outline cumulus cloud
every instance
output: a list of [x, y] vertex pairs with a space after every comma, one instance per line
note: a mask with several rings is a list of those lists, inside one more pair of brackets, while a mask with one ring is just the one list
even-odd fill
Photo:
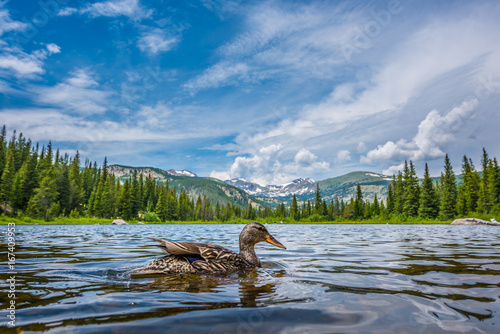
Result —
[[477, 98], [466, 101], [443, 116], [436, 110], [432, 110], [423, 121], [419, 124], [417, 133], [410, 142], [402, 138], [398, 142], [389, 141], [368, 152], [366, 156], [361, 156], [361, 162], [366, 163], [371, 163], [389, 160], [397, 160], [408, 159], [416, 161], [428, 158], [435, 158], [444, 156], [443, 147], [450, 143], [455, 139], [455, 135], [464, 129], [467, 123], [473, 115], [478, 103]]
[[337, 154], [335, 161], [335, 162], [340, 164], [343, 163], [347, 162], [351, 160], [351, 154], [349, 150], [340, 150]]
[[150, 54], [155, 55], [161, 52], [165, 52], [171, 50], [178, 42], [177, 37], [169, 36], [163, 29], [155, 28], [142, 33], [138, 41], [138, 46], [141, 51], [146, 52]]
[[234, 178], [241, 178], [264, 185], [269, 184], [280, 184], [299, 177], [303, 177], [305, 173], [311, 173], [317, 171], [324, 171], [329, 169], [330, 164], [324, 161], [320, 161], [317, 156], [305, 148], [302, 148], [294, 155], [293, 160], [284, 156], [284, 147], [279, 144], [277, 145], [273, 144], [268, 146], [260, 148], [256, 153], [250, 156], [237, 156], [228, 171], [213, 171], [211, 176], [221, 179]]
[[[454, 118], [458, 124], [462, 118], [454, 112], [449, 116], [440, 116], [437, 111], [427, 115], [433, 108], [461, 103], [466, 95], [474, 93], [479, 76], [492, 76], [496, 78], [500, 75], [499, 67], [493, 63], [500, 53], [497, 41], [498, 21], [487, 7], [475, 6], [472, 15], [443, 14], [439, 21], [428, 15], [412, 27], [398, 18], [411, 17], [410, 11], [404, 11], [379, 37], [369, 52], [362, 52], [351, 64], [360, 66], [341, 80], [330, 79], [333, 89], [320, 100], [306, 104], [295, 113], [270, 126], [252, 128], [234, 140], [239, 146], [238, 151], [248, 153], [255, 147], [264, 147], [272, 143], [284, 146], [284, 154], [290, 156], [306, 143], [314, 148], [320, 159], [332, 162], [344, 161], [349, 155], [358, 161], [359, 154], [363, 154], [362, 163], [378, 163], [383, 169], [388, 161], [408, 158], [417, 159], [440, 156], [450, 137], [454, 135]], [[262, 12], [249, 14], [248, 20], [254, 24], [218, 51], [222, 59], [220, 63], [229, 66], [243, 61], [247, 66], [246, 76], [250, 77], [262, 69], [281, 70], [309, 79], [315, 77], [314, 65], [309, 66], [309, 60], [322, 64], [325, 72], [333, 77], [337, 74], [334, 70], [344, 71], [334, 63], [341, 60], [336, 58], [335, 48], [349, 33], [338, 39], [326, 42], [319, 33], [340, 27], [321, 19], [321, 13], [313, 10], [305, 11], [308, 23], [302, 22], [287, 5], [275, 15], [273, 5], [259, 7]], [[426, 116], [418, 135], [413, 139], [397, 140], [416, 127]], [[302, 51], [308, 60], [294, 62], [306, 66], [299, 69], [293, 63], [285, 64], [293, 55], [301, 59]], [[332, 63], [321, 62], [322, 50], [331, 50]], [[351, 14], [343, 23], [352, 25], [361, 15]], [[493, 113], [485, 108], [495, 103], [491, 100], [482, 101], [484, 113]], [[290, 45], [289, 54], [266, 52], [277, 48], [286, 50]], [[319, 43], [321, 47], [303, 47], [308, 43]], [[460, 109], [469, 115], [468, 102]], [[368, 153], [367, 144], [372, 150], [379, 143], [381, 148]], [[444, 135], [435, 132], [437, 127], [443, 128]], [[272, 17], [277, 19], [266, 22], [262, 17]], [[343, 152], [340, 157], [336, 155], [343, 150], [350, 150], [350, 154]], [[271, 62], [272, 54], [276, 55], [275, 62]], [[391, 134], [398, 139], [390, 141]], [[288, 22], [293, 18], [298, 20], [294, 23]], [[292, 50], [293, 40], [297, 48]], [[303, 41], [303, 36], [312, 36]]]
[[404, 163], [394, 166], [392, 166], [388, 168], [383, 170], [382, 173], [385, 175], [393, 175], [398, 174], [399, 171], [403, 171], [404, 165]]

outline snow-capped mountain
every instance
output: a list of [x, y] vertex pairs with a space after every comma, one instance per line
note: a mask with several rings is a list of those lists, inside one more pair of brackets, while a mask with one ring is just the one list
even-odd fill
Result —
[[177, 170], [172, 169], [164, 171], [171, 175], [176, 176], [182, 176], [197, 177], [197, 175], [196, 174], [191, 172], [187, 170], [175, 171]]
[[258, 197], [283, 197], [295, 195], [300, 195], [313, 192], [316, 190], [316, 181], [309, 178], [304, 179], [300, 178], [285, 184], [279, 185], [274, 185], [262, 186], [256, 183], [251, 182], [244, 179], [239, 178], [223, 181], [226, 183], [239, 188], [251, 195]]

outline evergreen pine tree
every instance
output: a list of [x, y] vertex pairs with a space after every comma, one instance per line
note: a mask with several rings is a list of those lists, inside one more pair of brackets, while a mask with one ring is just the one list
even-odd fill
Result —
[[356, 196], [353, 205], [353, 215], [355, 219], [358, 219], [363, 218], [364, 212], [364, 206], [363, 197], [361, 189], [360, 184], [357, 184], [356, 191]]
[[375, 193], [374, 198], [373, 204], [371, 210], [372, 208], [372, 215], [375, 216], [379, 216], [380, 214], [380, 205], [377, 197], [377, 193]]
[[500, 198], [499, 192], [498, 185], [500, 181], [500, 175], [498, 163], [495, 157], [492, 161], [490, 158], [488, 169], [489, 170], [488, 177], [489, 177], [488, 184], [488, 196], [490, 200], [491, 210], [492, 211], [497, 208], [500, 203]]
[[341, 217], [341, 209], [340, 202], [338, 196], [335, 197], [334, 214], [334, 218], [337, 219], [340, 215]]
[[137, 169], [134, 169], [133, 178], [132, 176], [131, 193], [131, 206], [132, 214], [135, 218], [136, 217], [140, 209], [141, 204], [140, 191]]
[[434, 188], [433, 182], [430, 176], [429, 169], [427, 163], [425, 165], [425, 171], [420, 194], [420, 203], [418, 212], [419, 216], [425, 219], [434, 219], [437, 217], [439, 208], [438, 198]]
[[46, 221], [51, 218], [51, 214], [55, 214], [56, 201], [58, 196], [56, 175], [53, 167], [50, 167], [44, 174], [39, 186], [32, 197], [28, 206], [28, 210], [31, 215], [41, 217]]
[[255, 218], [255, 212], [251, 203], [250, 201], [248, 206], [247, 213], [247, 219], [252, 220], [256, 219]]
[[315, 214], [320, 214], [321, 202], [321, 196], [320, 191], [319, 182], [316, 183], [315, 201]]
[[491, 205], [489, 187], [490, 176], [489, 173], [490, 159], [484, 147], [483, 149], [483, 153], [481, 161], [482, 167], [482, 176], [480, 186], [480, 192], [479, 196], [478, 203], [479, 210], [486, 213], [490, 213]]
[[290, 214], [292, 218], [296, 221], [299, 221], [300, 219], [300, 214], [299, 212], [297, 200], [295, 194], [293, 195], [292, 204], [290, 210]]
[[390, 184], [388, 185], [388, 189], [386, 201], [387, 202], [386, 207], [386, 213], [389, 215], [393, 212], [394, 208], [394, 195], [393, 191], [395, 183], [395, 176], [394, 174], [392, 184]]
[[85, 194], [82, 181], [82, 176], [80, 170], [80, 156], [78, 150], [74, 157], [69, 166], [69, 176], [68, 174], [70, 184], [69, 205], [71, 210], [77, 209], [79, 211]]
[[405, 160], [404, 177], [404, 192], [403, 196], [404, 200], [403, 209], [403, 213], [408, 217], [416, 217], [418, 214], [420, 194], [420, 190], [419, 181], [412, 161], [410, 160], [409, 167]]
[[19, 170], [16, 174], [12, 187], [11, 196], [10, 200], [13, 214], [16, 215], [17, 211], [22, 209], [23, 205], [23, 196], [22, 187], [21, 174]]
[[495, 213], [496, 212], [500, 212], [500, 167], [496, 158], [493, 159], [493, 160], [491, 172], [492, 176], [491, 177], [490, 190], [490, 194]]
[[130, 187], [130, 183], [128, 179], [127, 179], [123, 185], [119, 203], [119, 213], [122, 218], [126, 220], [126, 219], [130, 219], [132, 216], [131, 206], [130, 199], [131, 201]]
[[457, 188], [455, 175], [448, 156], [446, 153], [445, 160], [444, 173], [441, 177], [441, 186], [440, 211], [440, 216], [442, 220], [447, 220], [455, 218], [456, 212]]
[[58, 177], [58, 193], [57, 202], [59, 202], [61, 212], [67, 215], [71, 212], [70, 201], [70, 188], [69, 171], [67, 166], [63, 166]]
[[14, 153], [15, 152], [11, 151], [8, 158], [1, 180], [0, 185], [0, 203], [8, 204], [10, 201], [12, 186], [16, 175], [15, 168]]

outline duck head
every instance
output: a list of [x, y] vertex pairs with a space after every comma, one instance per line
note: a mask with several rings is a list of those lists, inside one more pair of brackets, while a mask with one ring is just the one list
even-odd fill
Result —
[[240, 249], [240, 253], [247, 261], [256, 265], [260, 265], [260, 261], [256, 255], [254, 249], [255, 244], [262, 242], [267, 242], [279, 248], [286, 249], [286, 247], [273, 237], [268, 231], [264, 225], [256, 222], [251, 222], [245, 226], [240, 234], [239, 241]]

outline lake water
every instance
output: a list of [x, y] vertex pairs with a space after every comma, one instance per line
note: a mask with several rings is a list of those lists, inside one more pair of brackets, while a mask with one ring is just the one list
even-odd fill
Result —
[[[196, 276], [154, 276], [130, 277], [127, 271], [144, 265], [163, 253], [146, 236], [182, 241], [211, 242], [238, 251], [238, 235], [244, 225], [138, 225], [16, 226], [16, 292], [17, 298], [16, 323], [18, 332], [81, 333], [253, 333], [438, 333], [443, 332], [500, 333], [500, 228], [488, 226], [411, 225], [268, 225], [268, 230], [289, 249], [282, 250], [265, 243], [258, 244], [255, 249], [262, 262], [263, 268], [224, 277]], [[6, 325], [7, 292], [9, 288], [2, 273], [1, 292], [2, 326]], [[7, 225], [1, 225], [3, 244], [6, 239]], [[0, 266], [7, 268], [5, 260]]]

